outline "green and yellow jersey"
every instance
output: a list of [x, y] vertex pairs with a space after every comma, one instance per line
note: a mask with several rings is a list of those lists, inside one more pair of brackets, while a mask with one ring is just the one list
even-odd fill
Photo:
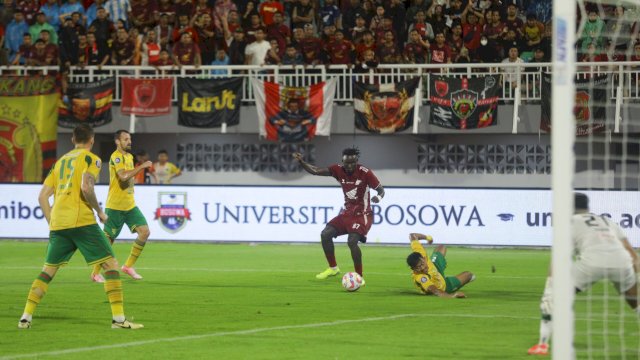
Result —
[[126, 211], [130, 210], [135, 207], [134, 192], [134, 177], [125, 182], [121, 182], [117, 174], [119, 171], [124, 170], [126, 171], [135, 169], [133, 155], [129, 153], [124, 154], [117, 150], [112, 153], [110, 158], [109, 165], [110, 180], [106, 206], [107, 209]]
[[80, 227], [97, 223], [95, 217], [94, 212], [89, 203], [84, 199], [81, 188], [84, 173], [88, 173], [97, 179], [101, 168], [101, 161], [96, 155], [85, 149], [74, 149], [64, 155], [57, 161], [44, 181], [44, 185], [54, 188], [54, 199], [49, 226], [51, 230], [60, 230]]
[[427, 254], [419, 240], [411, 240], [411, 248], [413, 252], [418, 252], [425, 258], [428, 269], [426, 274], [413, 271], [412, 278], [413, 276], [414, 285], [423, 293], [428, 293], [428, 289], [431, 285], [442, 291], [446, 291], [446, 283], [443, 275], [439, 272], [434, 264]]

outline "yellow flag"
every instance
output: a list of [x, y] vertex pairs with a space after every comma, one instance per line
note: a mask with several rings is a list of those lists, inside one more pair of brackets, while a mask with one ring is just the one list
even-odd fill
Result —
[[47, 76], [24, 77], [12, 76], [0, 76], [0, 182], [41, 182], [56, 160], [56, 153], [58, 105], [59, 93], [55, 77]]

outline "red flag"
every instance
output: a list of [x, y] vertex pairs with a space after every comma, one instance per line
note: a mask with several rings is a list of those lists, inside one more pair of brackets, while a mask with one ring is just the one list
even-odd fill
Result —
[[170, 114], [171, 106], [171, 98], [173, 86], [173, 81], [171, 78], [159, 79], [144, 79], [122, 78], [122, 97], [121, 110], [122, 114], [127, 115], [134, 114], [140, 116], [154, 116]]

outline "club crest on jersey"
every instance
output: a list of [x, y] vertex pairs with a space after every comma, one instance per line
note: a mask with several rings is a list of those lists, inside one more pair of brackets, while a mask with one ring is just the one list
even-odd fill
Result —
[[420, 278], [421, 283], [426, 283], [428, 281], [427, 277], [423, 276], [422, 278], [421, 276], [421, 280]]
[[115, 162], [117, 164], [121, 162], [119, 161], [121, 161], [119, 157], [116, 157]]
[[160, 192], [158, 195], [158, 207], [156, 211], [154, 219], [159, 221], [161, 228], [170, 233], [175, 233], [183, 229], [187, 225], [187, 220], [191, 220], [190, 212], [187, 207], [187, 192]]
[[99, 159], [97, 159], [95, 163], [97, 168], [101, 168], [101, 160]]

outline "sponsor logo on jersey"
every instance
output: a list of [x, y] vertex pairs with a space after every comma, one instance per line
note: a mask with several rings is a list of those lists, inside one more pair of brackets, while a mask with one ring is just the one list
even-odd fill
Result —
[[353, 200], [357, 199], [357, 188], [355, 188], [344, 194], [350, 199]]

